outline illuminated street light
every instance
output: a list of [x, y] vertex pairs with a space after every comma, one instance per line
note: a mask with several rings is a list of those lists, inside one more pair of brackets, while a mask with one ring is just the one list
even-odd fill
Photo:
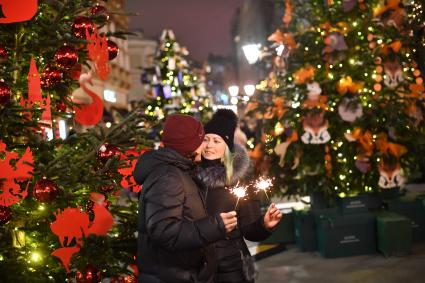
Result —
[[247, 96], [252, 96], [255, 92], [255, 85], [249, 84], [248, 84], [244, 86], [244, 91]]
[[260, 49], [261, 45], [259, 44], [247, 44], [242, 47], [244, 54], [249, 64], [253, 64], [257, 62], [260, 56]]
[[233, 97], [237, 96], [239, 93], [239, 87], [235, 85], [233, 85], [228, 88], [229, 94]]

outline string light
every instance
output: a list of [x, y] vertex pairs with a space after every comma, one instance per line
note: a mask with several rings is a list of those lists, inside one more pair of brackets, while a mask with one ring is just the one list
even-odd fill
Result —
[[275, 131], [275, 135], [279, 136], [280, 135], [284, 132], [284, 129], [281, 123], [279, 122], [277, 122], [274, 129]]
[[42, 256], [40, 252], [36, 251], [32, 252], [31, 256], [31, 260], [36, 263], [41, 261], [42, 260]]

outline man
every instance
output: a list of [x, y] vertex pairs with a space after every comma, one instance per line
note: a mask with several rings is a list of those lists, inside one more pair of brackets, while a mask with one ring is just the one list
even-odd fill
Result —
[[202, 124], [191, 116], [176, 114], [168, 117], [165, 123], [162, 141], [164, 148], [143, 154], [139, 159], [133, 174], [137, 183], [143, 185], [139, 202], [138, 258], [139, 282], [146, 283], [157, 283], [168, 282], [172, 283], [187, 282], [213, 282], [216, 265], [214, 248], [209, 244], [225, 238], [227, 233], [233, 230], [237, 223], [236, 215], [234, 211], [208, 217], [202, 192], [198, 188], [191, 176], [194, 161], [200, 159], [204, 134], [204, 130]]

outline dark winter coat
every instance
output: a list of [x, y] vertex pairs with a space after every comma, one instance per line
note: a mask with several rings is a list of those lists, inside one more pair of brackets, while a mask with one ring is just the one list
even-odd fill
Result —
[[[264, 217], [261, 213], [260, 202], [258, 198], [252, 191], [248, 191], [248, 197], [244, 200], [239, 201], [237, 209], [238, 219], [238, 227], [230, 234], [226, 240], [219, 241], [215, 244], [218, 263], [218, 272], [217, 276], [218, 282], [243, 282], [241, 252], [245, 255], [249, 252], [243, 237], [250, 241], [261, 241], [267, 238], [271, 232], [264, 227]], [[217, 213], [230, 211], [235, 209], [237, 198], [225, 187], [226, 175], [225, 169], [219, 160], [215, 161], [205, 161], [205, 159], [197, 169], [196, 175], [203, 183], [207, 192], [206, 200], [208, 213], [212, 215]], [[239, 145], [235, 144], [235, 156], [233, 164], [234, 168], [232, 179], [232, 185], [234, 185], [239, 181], [246, 179], [250, 163], [246, 150]]]
[[139, 158], [133, 175], [137, 183], [143, 185], [139, 201], [138, 240], [138, 254], [139, 282], [148, 283], [158, 283], [167, 282], [171, 283], [190, 282], [211, 282], [216, 268], [216, 261], [215, 252], [211, 243], [225, 238], [225, 232], [224, 225], [219, 215], [207, 215], [203, 196], [190, 174], [193, 173], [193, 163], [172, 149], [164, 148], [155, 151], [147, 152]]

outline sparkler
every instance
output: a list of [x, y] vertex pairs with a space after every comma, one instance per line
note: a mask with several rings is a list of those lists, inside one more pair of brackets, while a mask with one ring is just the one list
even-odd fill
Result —
[[267, 193], [267, 189], [268, 190], [273, 186], [272, 181], [272, 179], [268, 178], [260, 177], [260, 179], [255, 182], [255, 185], [254, 185], [257, 190], [257, 192], [260, 191], [264, 191], [265, 194], [269, 202], [270, 200], [270, 199]]
[[231, 193], [235, 195], [237, 197], [237, 201], [235, 206], [235, 210], [236, 210], [238, 203], [240, 199], [241, 198], [245, 197], [247, 192], [247, 187], [245, 186], [240, 186], [238, 182], [236, 185], [236, 186], [230, 189]]

